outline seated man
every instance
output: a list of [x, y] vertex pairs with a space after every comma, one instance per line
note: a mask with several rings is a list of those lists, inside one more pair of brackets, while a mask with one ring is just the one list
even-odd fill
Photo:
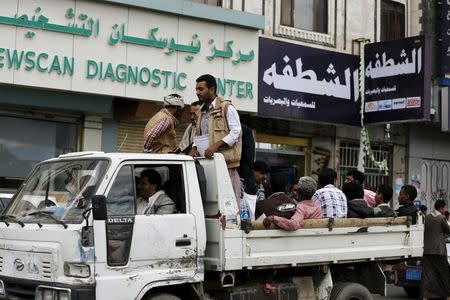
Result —
[[417, 191], [415, 187], [411, 185], [405, 185], [401, 187], [400, 193], [398, 199], [399, 204], [401, 205], [397, 211], [397, 215], [400, 216], [411, 216], [412, 220], [412, 224], [416, 224], [417, 218], [418, 209], [415, 207], [414, 202], [417, 196]]
[[290, 219], [295, 212], [296, 202], [291, 198], [284, 192], [286, 187], [285, 180], [283, 174], [275, 174], [271, 181], [272, 190], [275, 192], [271, 196], [265, 199], [256, 202], [255, 217], [257, 219], [263, 214], [270, 216], [274, 215]]
[[364, 199], [364, 190], [362, 185], [358, 182], [348, 182], [343, 185], [342, 190], [345, 195], [347, 199], [347, 205], [348, 209], [347, 218], [362, 218], [373, 217], [374, 213], [373, 208], [368, 207], [367, 203]]
[[283, 229], [288, 230], [296, 230], [302, 227], [304, 219], [318, 219], [323, 218], [323, 214], [322, 209], [318, 204], [309, 199], [311, 199], [317, 189], [317, 185], [314, 179], [307, 176], [305, 176], [300, 178], [295, 192], [298, 196], [299, 203], [296, 205], [296, 209], [294, 215], [289, 219], [277, 216], [270, 216], [265, 218], [264, 222], [265, 227], [269, 227], [271, 223], [272, 223]]
[[332, 169], [328, 168], [324, 168], [319, 175], [319, 184], [323, 187], [316, 191], [313, 196], [311, 200], [321, 206], [323, 213], [325, 218], [347, 218], [347, 201], [346, 197], [342, 191], [338, 189], [335, 185], [337, 180], [337, 173]]
[[[347, 172], [345, 182], [358, 182], [364, 186], [365, 177], [364, 173], [361, 172], [356, 169], [352, 169]], [[364, 199], [369, 207], [373, 207], [376, 205], [375, 200], [375, 194], [374, 192], [370, 190], [364, 189]]]
[[384, 185], [380, 185], [377, 189], [377, 192], [375, 196], [376, 206], [374, 209], [374, 216], [377, 217], [395, 217], [396, 215], [395, 211], [390, 207], [388, 203], [392, 199], [393, 191], [392, 187], [391, 186], [382, 184]]
[[136, 214], [169, 214], [176, 213], [176, 207], [174, 201], [161, 189], [162, 185], [162, 179], [160, 174], [156, 171], [152, 169], [146, 169], [141, 172], [140, 181], [138, 187], [140, 198], [138, 199], [137, 210]]

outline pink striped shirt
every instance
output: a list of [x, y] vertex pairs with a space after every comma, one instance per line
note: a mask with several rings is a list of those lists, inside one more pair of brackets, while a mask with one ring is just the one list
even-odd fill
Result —
[[284, 218], [282, 217], [274, 216], [274, 223], [279, 227], [283, 229], [288, 230], [294, 231], [302, 227], [304, 219], [318, 219], [323, 218], [323, 212], [321, 207], [316, 203], [311, 200], [303, 200], [296, 205], [296, 210], [293, 216], [289, 219]]
[[160, 136], [169, 128], [170, 124], [170, 123], [168, 118], [163, 118], [151, 129], [145, 134], [144, 139], [144, 152], [152, 152], [152, 147], [154, 143], [155, 140]]
[[364, 199], [368, 206], [371, 207], [375, 207], [376, 205], [375, 199], [375, 195], [376, 193], [370, 190], [368, 190], [364, 189]]

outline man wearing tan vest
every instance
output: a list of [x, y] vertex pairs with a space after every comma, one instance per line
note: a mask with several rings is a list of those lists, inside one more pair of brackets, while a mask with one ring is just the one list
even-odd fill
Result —
[[[217, 86], [215, 77], [209, 74], [205, 74], [196, 79], [196, 93], [199, 100], [203, 102], [203, 106], [198, 113], [197, 128], [197, 136], [208, 136], [209, 146], [205, 151], [203, 155], [207, 158], [211, 158], [215, 152], [219, 152], [223, 154], [226, 161], [229, 173], [238, 204], [240, 199], [241, 189], [240, 178], [237, 169], [240, 164], [242, 142], [241, 135], [242, 130], [239, 116], [236, 110], [229, 100], [225, 100], [217, 96], [216, 92]], [[194, 142], [190, 155], [194, 156], [198, 155], [197, 146]]]
[[176, 127], [184, 109], [184, 102], [182, 97], [177, 94], [172, 94], [164, 97], [164, 107], [149, 120], [144, 131], [144, 152], [149, 153], [167, 153], [175, 151], [177, 148], [175, 127]]

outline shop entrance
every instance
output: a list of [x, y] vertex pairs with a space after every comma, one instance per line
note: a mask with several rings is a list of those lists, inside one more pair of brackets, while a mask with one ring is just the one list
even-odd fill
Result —
[[256, 159], [264, 161], [270, 166], [270, 170], [269, 180], [279, 174], [283, 176], [286, 183], [286, 188], [285, 192], [290, 195], [291, 194], [292, 186], [301, 176], [310, 175], [310, 170], [309, 157], [310, 139], [291, 137], [287, 137], [272, 135], [256, 134]]

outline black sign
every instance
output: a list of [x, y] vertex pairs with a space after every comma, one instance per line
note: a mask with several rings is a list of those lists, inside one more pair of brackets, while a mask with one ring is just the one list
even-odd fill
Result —
[[418, 36], [399, 40], [368, 44], [365, 47], [365, 123], [390, 122], [412, 120], [430, 120], [431, 79], [431, 38], [423, 36]]
[[359, 58], [355, 56], [303, 46], [260, 37], [259, 42], [258, 115], [268, 117], [315, 121], [356, 125], [360, 124], [359, 105], [359, 93], [358, 74]]
[[450, 0], [445, 0], [441, 1], [442, 5], [441, 12], [442, 13], [441, 18], [441, 37], [442, 41], [441, 48], [442, 46], [441, 55], [441, 75], [450, 74]]

